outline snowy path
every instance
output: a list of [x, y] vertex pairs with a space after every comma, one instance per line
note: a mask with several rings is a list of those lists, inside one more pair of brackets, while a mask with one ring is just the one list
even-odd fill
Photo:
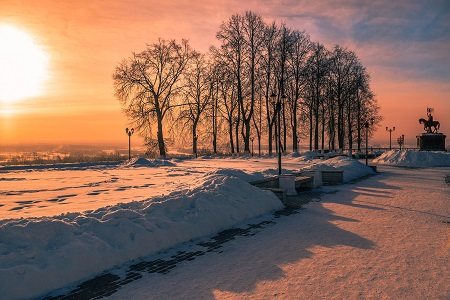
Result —
[[321, 202], [312, 202], [297, 214], [277, 219], [276, 224], [265, 228], [256, 235], [238, 238], [225, 244], [221, 249], [182, 264], [167, 274], [145, 274], [143, 278], [126, 285], [109, 299], [228, 299], [343, 299], [450, 299], [450, 188], [445, 183], [444, 176], [450, 173], [450, 168], [413, 169], [378, 166], [381, 174], [353, 184], [339, 186], [339, 193], [322, 196]]

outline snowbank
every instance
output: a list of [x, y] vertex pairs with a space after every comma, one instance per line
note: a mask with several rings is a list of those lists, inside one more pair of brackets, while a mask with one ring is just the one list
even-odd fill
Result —
[[144, 166], [149, 167], [170, 166], [174, 166], [176, 165], [172, 162], [167, 160], [159, 159], [154, 159], [150, 160], [143, 158], [134, 158], [132, 159], [127, 161], [122, 164], [121, 166], [126, 167], [140, 167]]
[[69, 213], [54, 217], [7, 220], [0, 220], [0, 290], [3, 299], [14, 299], [35, 297], [134, 259], [151, 254], [174, 245], [194, 238], [211, 234], [232, 226], [249, 218], [255, 217], [269, 211], [282, 208], [282, 204], [274, 194], [254, 187], [238, 178], [215, 174], [203, 176], [200, 181], [192, 183], [192, 188], [176, 192], [160, 198], [111, 206], [81, 213]]
[[337, 170], [344, 171], [343, 175], [344, 177], [344, 183], [354, 179], [362, 177], [366, 175], [375, 173], [372, 168], [369, 167], [355, 159], [345, 156], [339, 156], [325, 160], [318, 160], [302, 170]]
[[229, 168], [224, 168], [226, 169], [218, 169], [214, 171], [209, 172], [208, 174], [211, 175], [217, 174], [218, 175], [222, 175], [239, 178], [240, 179], [244, 181], [249, 182], [260, 180], [265, 178], [266, 177], [275, 175], [278, 171], [274, 169], [268, 169], [263, 172], [254, 172], [250, 174], [245, 172], [241, 170]]
[[408, 167], [446, 167], [450, 166], [450, 153], [446, 152], [438, 151], [427, 151], [399, 150], [390, 150], [380, 155], [380, 156], [372, 161], [375, 163], [381, 164], [401, 166]]
[[294, 152], [290, 155], [292, 158], [296, 158], [297, 161], [306, 162], [317, 158], [321, 158], [319, 157], [323, 156], [313, 151], [308, 151], [304, 152]]

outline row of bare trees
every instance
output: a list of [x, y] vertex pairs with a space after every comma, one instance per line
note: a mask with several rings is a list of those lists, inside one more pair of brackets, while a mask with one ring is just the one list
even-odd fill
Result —
[[197, 155], [199, 143], [211, 145], [214, 153], [227, 151], [232, 153], [249, 152], [255, 138], [259, 154], [264, 144], [272, 155], [275, 140], [275, 151], [286, 151], [288, 142], [292, 142], [292, 150], [297, 151], [301, 139], [309, 140], [309, 150], [328, 149], [333, 150], [356, 147], [359, 151], [363, 142], [362, 121], [373, 118], [377, 124], [381, 119], [377, 102], [370, 88], [370, 76], [354, 52], [337, 45], [330, 51], [321, 44], [311, 41], [309, 35], [302, 31], [290, 29], [283, 24], [267, 23], [260, 16], [249, 11], [244, 14], [233, 14], [228, 21], [222, 23], [216, 35], [220, 45], [203, 54], [192, 49], [186, 39], [179, 43], [160, 39], [140, 53], [134, 53], [118, 65], [113, 75], [115, 95], [132, 124], [144, 138], [149, 149], [157, 149], [160, 156], [166, 156], [167, 147], [174, 145], [174, 139], [180, 144], [192, 142], [192, 152]]

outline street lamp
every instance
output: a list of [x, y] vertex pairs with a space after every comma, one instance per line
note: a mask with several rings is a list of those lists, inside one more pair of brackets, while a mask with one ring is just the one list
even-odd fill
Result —
[[391, 140], [392, 132], [395, 131], [395, 127], [394, 127], [391, 129], [390, 130], [387, 126], [386, 128], [386, 132], [387, 130], [390, 134], [390, 151], [392, 149], [391, 144]]
[[398, 143], [400, 147], [400, 152], [402, 149], [402, 145], [404, 145], [404, 135], [402, 134], [397, 140]]
[[253, 157], [254, 153], [253, 150], [254, 148], [253, 147], [254, 143], [253, 145], [254, 139], [254, 137], [251, 137], [250, 140], [251, 140], [252, 148], [251, 156]]
[[128, 135], [129, 139], [129, 159], [131, 159], [131, 151], [130, 144], [131, 134], [132, 136], [134, 132], [134, 128], [128, 129], [130, 128], [126, 128], [126, 134]]
[[371, 120], [366, 120], [363, 124], [366, 130], [366, 156], [365, 154], [366, 160], [366, 167], [368, 164], [368, 130], [369, 126], [373, 125], [374, 123], [374, 118], [369, 119]]
[[[287, 97], [284, 93], [281, 97], [281, 103], [280, 110], [282, 107], [283, 111], [283, 118], [284, 116], [284, 106], [286, 102]], [[282, 152], [284, 153], [286, 149], [286, 129], [284, 125], [283, 138], [284, 136], [283, 143]], [[280, 144], [281, 142], [281, 136], [280, 138]], [[286, 123], [284, 122], [283, 122], [284, 124]], [[280, 117], [281, 119], [281, 116]]]
[[[278, 147], [278, 172], [280, 176], [281, 174], [281, 132], [280, 128], [281, 124], [280, 118], [281, 104], [281, 99], [276, 100], [277, 96], [274, 91], [270, 96], [272, 99], [272, 103], [274, 103], [275, 107], [275, 112], [277, 115], [277, 131], [278, 139], [277, 137]], [[285, 97], [283, 94], [282, 98], [284, 99]]]

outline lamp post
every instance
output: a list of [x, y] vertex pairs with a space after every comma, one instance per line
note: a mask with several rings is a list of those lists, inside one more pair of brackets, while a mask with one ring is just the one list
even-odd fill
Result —
[[398, 143], [400, 148], [400, 152], [402, 149], [402, 145], [404, 145], [404, 135], [402, 134], [397, 140]]
[[366, 156], [365, 154], [366, 162], [366, 167], [368, 164], [368, 129], [371, 124], [372, 126], [374, 122], [374, 118], [370, 118], [370, 120], [366, 120], [363, 124], [366, 130]]
[[253, 150], [254, 148], [253, 147], [254, 143], [253, 145], [254, 139], [254, 137], [252, 137], [250, 138], [252, 146], [251, 154], [252, 158], [254, 154]]
[[[273, 92], [270, 97], [272, 98], [272, 103], [274, 103], [275, 107], [275, 111], [277, 115], [277, 131], [278, 139], [277, 137], [278, 149], [278, 172], [280, 176], [281, 174], [281, 129], [280, 131], [281, 124], [280, 117], [281, 105], [281, 101], [280, 99], [276, 100], [277, 96], [274, 92]], [[284, 94], [283, 97], [285, 98]]]
[[391, 129], [390, 130], [387, 126], [386, 128], [386, 132], [387, 130], [390, 134], [390, 151], [392, 149], [391, 144], [391, 140], [392, 132], [395, 131], [395, 127], [394, 127]]
[[134, 128], [128, 129], [130, 128], [126, 128], [126, 134], [128, 135], [129, 141], [129, 159], [131, 159], [131, 150], [130, 146], [131, 134], [132, 136], [134, 132]]

